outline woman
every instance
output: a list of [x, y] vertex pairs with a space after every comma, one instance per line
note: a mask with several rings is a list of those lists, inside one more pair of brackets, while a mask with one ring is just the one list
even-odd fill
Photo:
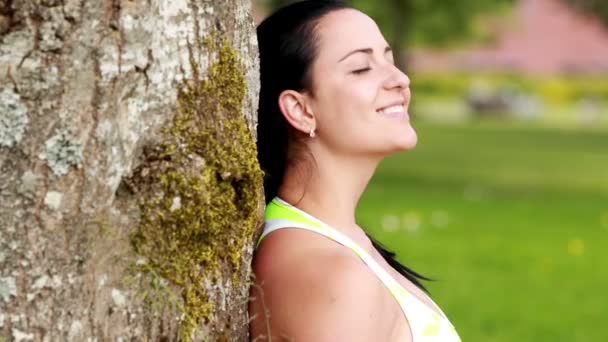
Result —
[[386, 155], [415, 148], [417, 136], [409, 121], [407, 110], [411, 98], [408, 77], [395, 67], [391, 51], [374, 21], [364, 14], [339, 1], [303, 1], [280, 9], [260, 24], [257, 30], [260, 51], [261, 71], [258, 135], [258, 158], [266, 174], [265, 185], [267, 204], [265, 228], [258, 245], [253, 264], [255, 283], [252, 290], [250, 335], [252, 340], [339, 341], [459, 341], [458, 335], [442, 312], [425, 293], [419, 281], [422, 277], [396, 262], [390, 253], [370, 239], [355, 221], [355, 209], [359, 199], [378, 164]]

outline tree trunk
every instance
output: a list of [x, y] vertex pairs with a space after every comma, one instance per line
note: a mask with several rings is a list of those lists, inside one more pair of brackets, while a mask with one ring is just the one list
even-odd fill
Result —
[[411, 20], [413, 20], [413, 5], [412, 0], [392, 0], [390, 4], [391, 6], [392, 39], [391, 45], [393, 49], [393, 53], [397, 67], [404, 72], [409, 73], [409, 52], [407, 49], [411, 33], [409, 29], [413, 26]]
[[0, 0], [0, 341], [42, 341], [247, 340], [247, 307], [252, 241], [260, 222], [262, 207], [261, 174], [256, 159], [253, 130], [255, 126], [258, 88], [258, 59], [249, 0]]

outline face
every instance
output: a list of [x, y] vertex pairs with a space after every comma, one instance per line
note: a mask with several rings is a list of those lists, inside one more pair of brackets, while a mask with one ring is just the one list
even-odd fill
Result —
[[318, 42], [317, 57], [312, 66], [313, 91], [308, 97], [308, 103], [315, 119], [319, 142], [325, 145], [331, 150], [341, 154], [384, 155], [394, 152], [413, 148], [417, 141], [417, 136], [409, 121], [408, 110], [411, 95], [409, 87], [410, 81], [408, 77], [395, 67], [392, 52], [375, 22], [365, 14], [355, 10], [347, 9], [332, 12], [322, 18], [317, 28]]

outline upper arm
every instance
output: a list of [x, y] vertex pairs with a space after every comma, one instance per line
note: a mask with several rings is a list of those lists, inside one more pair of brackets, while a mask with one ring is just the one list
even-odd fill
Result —
[[264, 304], [268, 313], [268, 321], [273, 337], [301, 341], [382, 341], [379, 312], [380, 295], [378, 289], [378, 280], [366, 270], [366, 266], [357, 258], [346, 256], [332, 257], [314, 257], [298, 263], [294, 263], [288, 270], [265, 276], [257, 291], [264, 297]]

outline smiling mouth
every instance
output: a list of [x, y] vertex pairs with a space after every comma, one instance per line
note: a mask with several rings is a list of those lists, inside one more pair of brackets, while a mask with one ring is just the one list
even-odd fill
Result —
[[406, 112], [405, 107], [402, 105], [393, 105], [389, 107], [388, 107], [378, 110], [378, 113], [388, 115], [397, 114]]
[[386, 117], [394, 118], [398, 118], [409, 119], [409, 115], [407, 111], [405, 106], [402, 104], [395, 104], [397, 105], [393, 105], [377, 110], [378, 113]]

